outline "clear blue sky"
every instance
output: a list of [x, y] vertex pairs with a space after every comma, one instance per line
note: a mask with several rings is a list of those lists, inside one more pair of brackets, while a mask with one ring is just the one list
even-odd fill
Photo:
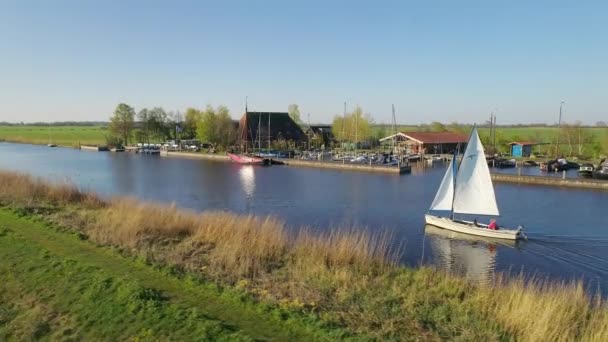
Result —
[[556, 122], [560, 100], [566, 100], [564, 119], [591, 123], [608, 119], [608, 2], [604, 1], [482, 1], [394, 1], [241, 1], [47, 1], [5, 0], [0, 2], [0, 121], [107, 120], [118, 102], [125, 102], [137, 108], [161, 106], [168, 110], [185, 110], [188, 106], [228, 105], [234, 118], [243, 113], [245, 96], [249, 96], [250, 110], [286, 111], [288, 104], [299, 103], [304, 119], [309, 112], [312, 122], [330, 122], [347, 101], [349, 108], [359, 104], [379, 122], [390, 122], [390, 104], [395, 103], [398, 122], [416, 123], [436, 121], [483, 122], [495, 108], [499, 123]]

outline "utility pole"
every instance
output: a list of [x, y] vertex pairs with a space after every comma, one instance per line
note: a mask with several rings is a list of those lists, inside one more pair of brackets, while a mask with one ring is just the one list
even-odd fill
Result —
[[[493, 141], [494, 127], [494, 114], [492, 110], [490, 118], [490, 126], [489, 143], [491, 145], [493, 145]], [[492, 152], [494, 155], [495, 151], [494, 148], [493, 148]]]
[[558, 128], [557, 137], [555, 154], [556, 158], [559, 156], [559, 151], [560, 137], [561, 131], [562, 113], [562, 109], [565, 102], [561, 100], [560, 104], [559, 117], [558, 124]]
[[497, 127], [496, 126], [496, 121], [497, 117], [494, 113], [493, 118], [493, 149], [495, 154], [496, 152], [496, 131]]

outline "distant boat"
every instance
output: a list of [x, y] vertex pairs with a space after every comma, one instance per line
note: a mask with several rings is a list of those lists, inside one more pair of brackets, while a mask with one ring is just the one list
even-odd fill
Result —
[[261, 165], [266, 163], [264, 158], [256, 157], [252, 157], [244, 155], [239, 155], [232, 153], [227, 153], [227, 154], [232, 161], [237, 163], [244, 164], [257, 164]]
[[[467, 145], [466, 149], [459, 166], [456, 156], [451, 160], [429, 211], [425, 216], [426, 223], [442, 228], [462, 233], [500, 239], [516, 240], [525, 237], [521, 226], [516, 229], [500, 228], [496, 230], [488, 228], [488, 225], [475, 222], [454, 219], [454, 214], [461, 214], [491, 216], [499, 216], [496, 200], [488, 166], [486, 161], [483, 147], [475, 126], [474, 127]], [[430, 214], [431, 211], [451, 211], [451, 217], [443, 217]]]
[[46, 145], [49, 147], [57, 147], [57, 145], [50, 143]]
[[597, 179], [608, 180], [608, 159], [603, 159], [600, 163], [597, 168], [593, 173], [593, 178]]
[[495, 162], [496, 167], [501, 168], [512, 168], [516, 167], [516, 160], [514, 159], [496, 159]]

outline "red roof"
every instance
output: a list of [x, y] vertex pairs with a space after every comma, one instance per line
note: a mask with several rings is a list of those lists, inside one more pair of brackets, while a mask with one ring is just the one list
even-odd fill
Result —
[[403, 134], [408, 138], [419, 142], [425, 144], [431, 144], [454, 143], [464, 143], [468, 142], [468, 136], [461, 134], [453, 132], [404, 132]]

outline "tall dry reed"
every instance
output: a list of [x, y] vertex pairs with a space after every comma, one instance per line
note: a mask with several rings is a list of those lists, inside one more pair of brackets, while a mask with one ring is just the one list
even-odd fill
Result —
[[10, 205], [26, 206], [26, 207], [49, 203], [54, 205], [73, 204], [84, 205], [90, 207], [101, 206], [103, 202], [95, 195], [87, 192], [82, 192], [73, 185], [68, 183], [60, 184], [51, 184], [39, 178], [12, 172], [0, 171], [0, 201], [5, 204]]

